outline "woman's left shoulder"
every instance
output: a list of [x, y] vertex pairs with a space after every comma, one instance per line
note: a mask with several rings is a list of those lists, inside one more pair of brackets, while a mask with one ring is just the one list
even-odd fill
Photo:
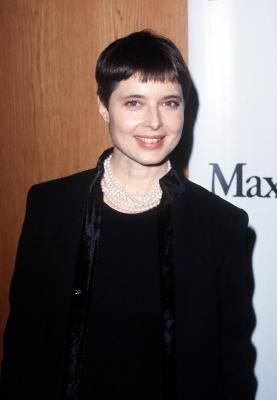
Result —
[[187, 203], [196, 210], [197, 210], [199, 214], [204, 215], [215, 221], [229, 221], [232, 223], [238, 223], [243, 225], [247, 225], [249, 220], [247, 212], [243, 209], [235, 205], [187, 178], [186, 177], [184, 183], [186, 189], [183, 194], [184, 198], [183, 197], [184, 203]]

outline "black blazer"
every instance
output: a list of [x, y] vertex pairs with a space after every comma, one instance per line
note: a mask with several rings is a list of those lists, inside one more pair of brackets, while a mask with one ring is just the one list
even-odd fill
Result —
[[[251, 341], [255, 318], [252, 306], [253, 282], [251, 256], [253, 242], [249, 236], [248, 219], [246, 212], [222, 199], [184, 177], [186, 190], [175, 202], [173, 210], [173, 240], [176, 304], [177, 400], [207, 400], [254, 400], [256, 390], [256, 379], [254, 373], [256, 353]], [[2, 400], [22, 398], [46, 400], [60, 400], [63, 378], [64, 352], [68, 317], [74, 277], [74, 268], [84, 211], [89, 189], [95, 170], [89, 170], [56, 180], [33, 186], [28, 193], [26, 215], [19, 244], [15, 269], [10, 292], [11, 309], [4, 337], [4, 355], [0, 393]]]

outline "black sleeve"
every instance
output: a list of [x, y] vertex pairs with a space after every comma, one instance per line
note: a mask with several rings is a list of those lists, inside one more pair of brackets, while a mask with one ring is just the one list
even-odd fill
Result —
[[224, 400], [251, 400], [255, 399], [257, 383], [254, 372], [256, 353], [255, 349], [251, 341], [251, 337], [256, 324], [255, 316], [252, 304], [252, 299], [254, 287], [254, 281], [252, 269], [252, 253], [255, 240], [255, 234], [248, 226], [248, 216], [245, 211], [241, 210], [234, 217], [229, 225], [227, 237], [232, 238], [225, 245], [225, 251], [219, 277], [220, 312], [221, 346], [221, 374]]
[[13, 305], [16, 305], [16, 303], [21, 303], [21, 298], [16, 298], [20, 295], [21, 291], [17, 292], [17, 286], [23, 286], [25, 281], [29, 280], [30, 276], [27, 275], [27, 273], [31, 264], [30, 260], [32, 257], [34, 246], [34, 242], [36, 235], [36, 219], [34, 215], [33, 196], [34, 198], [33, 192], [34, 193], [37, 185], [33, 185], [29, 190], [27, 195], [26, 208], [22, 229], [19, 240], [14, 271], [11, 283], [9, 297], [11, 312], [13, 311]]
[[33, 195], [34, 185], [28, 192], [26, 209], [24, 221], [20, 237], [17, 251], [15, 267], [11, 283], [9, 301], [10, 299], [10, 310], [4, 334], [4, 353], [1, 370], [0, 389], [0, 397], [4, 399], [10, 399], [16, 385], [20, 383], [20, 377], [23, 373], [19, 369], [20, 362], [19, 357], [24, 347], [29, 344], [23, 342], [21, 332], [26, 326], [26, 313], [30, 313], [32, 309], [32, 289], [31, 284], [32, 269], [34, 265], [33, 258], [35, 244], [34, 239], [36, 235], [36, 222], [33, 213]]

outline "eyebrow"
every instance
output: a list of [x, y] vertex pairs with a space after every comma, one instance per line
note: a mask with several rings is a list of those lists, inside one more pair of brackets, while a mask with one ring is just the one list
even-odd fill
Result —
[[[162, 100], [175, 99], [180, 100], [178, 101], [183, 101], [183, 98], [181, 96], [174, 94], [170, 95], [169, 95], [162, 97]], [[136, 99], [144, 99], [147, 97], [142, 95], [136, 94], [130, 95], [121, 97], [123, 98], [121, 99], [131, 99], [129, 98]]]

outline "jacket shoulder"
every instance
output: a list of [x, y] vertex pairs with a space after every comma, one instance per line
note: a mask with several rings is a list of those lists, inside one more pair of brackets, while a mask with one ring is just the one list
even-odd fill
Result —
[[32, 185], [29, 191], [33, 194], [31, 195], [36, 194], [42, 192], [44, 193], [50, 191], [58, 191], [62, 189], [73, 186], [78, 185], [84, 185], [90, 182], [93, 177], [95, 173], [95, 168], [75, 173], [65, 176], [42, 182]]
[[54, 196], [55, 197], [58, 195], [65, 195], [68, 193], [66, 192], [73, 193], [83, 188], [87, 188], [92, 180], [95, 174], [95, 169], [90, 169], [83, 171], [79, 172], [69, 175], [51, 180], [35, 184], [29, 189], [28, 194], [28, 198], [36, 199]]
[[58, 218], [60, 213], [69, 213], [83, 206], [89, 192], [90, 185], [95, 175], [95, 169], [91, 169], [83, 171], [59, 178], [35, 184], [29, 189], [27, 196], [27, 201], [26, 214], [31, 216], [40, 216], [44, 215], [46, 219], [50, 214]]
[[199, 213], [203, 214], [210, 218], [214, 220], [238, 220], [247, 225], [249, 220], [247, 212], [241, 208], [213, 193], [196, 183], [186, 178], [185, 177], [186, 190], [184, 194], [188, 199], [191, 204], [198, 209]]

